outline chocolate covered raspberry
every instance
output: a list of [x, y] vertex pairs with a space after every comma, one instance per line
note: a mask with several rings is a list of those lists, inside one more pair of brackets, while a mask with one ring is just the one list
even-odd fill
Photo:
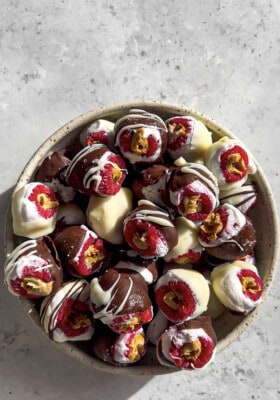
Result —
[[65, 173], [67, 168], [72, 161], [65, 155], [65, 151], [55, 151], [44, 158], [44, 159], [38, 168], [34, 177], [35, 181], [41, 182], [51, 187], [54, 191], [57, 198], [60, 202], [67, 202], [72, 201], [76, 193], [74, 189], [66, 183], [65, 178]]
[[218, 206], [219, 202], [218, 197], [219, 191], [216, 179], [212, 173], [202, 164], [188, 163], [182, 158], [175, 161], [177, 167], [173, 172], [169, 182], [169, 195], [171, 203], [177, 210], [177, 212], [192, 221], [201, 222]]
[[204, 154], [205, 152], [212, 143], [212, 135], [211, 133], [202, 122], [190, 116], [176, 116], [170, 118], [165, 122], [168, 130], [167, 151], [170, 156], [174, 159], [182, 156], [190, 162], [203, 160]]
[[168, 208], [172, 213], [172, 204], [170, 203], [168, 189], [168, 184], [171, 174], [172, 169], [164, 165], [156, 164], [149, 167], [142, 171], [139, 177], [132, 182], [132, 188], [134, 192], [139, 199], [145, 199], [152, 202], [161, 207]]
[[205, 248], [206, 252], [213, 256], [223, 260], [232, 260], [244, 257], [253, 252], [256, 242], [256, 234], [255, 229], [250, 219], [235, 207], [226, 203], [214, 210], [201, 225], [199, 229], [198, 238], [201, 245]]
[[80, 134], [80, 141], [83, 146], [90, 146], [98, 143], [106, 145], [111, 151], [115, 147], [113, 146], [114, 142], [114, 123], [107, 120], [101, 119], [97, 119], [99, 120], [94, 121], [85, 127]]
[[212, 144], [205, 153], [205, 164], [215, 176], [217, 178], [218, 184], [221, 190], [228, 190], [234, 187], [241, 186], [246, 181], [248, 174], [254, 174], [256, 171], [256, 166], [254, 162], [245, 147], [236, 140], [227, 137], [223, 137]]
[[178, 325], [173, 325], [163, 332], [157, 344], [157, 356], [160, 363], [169, 366], [174, 366], [181, 369], [200, 369], [208, 365], [214, 356], [217, 339], [216, 334], [212, 326], [211, 318], [207, 316], [201, 316]]
[[141, 359], [145, 354], [147, 346], [145, 339], [145, 334], [142, 328], [133, 332], [118, 334], [104, 325], [99, 327], [94, 336], [93, 341], [93, 350], [96, 356], [102, 360], [116, 366], [123, 366], [135, 363]]
[[88, 282], [83, 279], [79, 279], [77, 280], [69, 281], [64, 283], [55, 294], [46, 297], [42, 303], [40, 313], [41, 323], [45, 332], [55, 341], [59, 342], [72, 341], [80, 341], [89, 340], [92, 336], [94, 332], [94, 322], [89, 302], [90, 288]]
[[129, 113], [118, 120], [115, 125], [115, 142], [116, 146], [124, 157], [133, 165], [138, 164], [150, 164], [159, 161], [166, 150], [167, 138], [167, 129], [163, 120], [158, 116], [143, 110], [133, 109]]
[[203, 275], [196, 271], [180, 268], [169, 269], [164, 275], [162, 275], [158, 280], [155, 287], [155, 299], [158, 306], [170, 321], [177, 323], [183, 322], [200, 315], [206, 310], [209, 298], [209, 289], [208, 284]]
[[138, 207], [131, 212], [125, 219], [123, 225], [123, 234], [125, 239], [132, 249], [141, 254], [148, 257], [163, 257], [177, 244], [178, 238], [176, 230], [173, 223], [171, 221], [167, 212], [158, 207], [154, 204], [145, 200], [140, 200], [138, 203]]
[[35, 239], [27, 240], [19, 245], [8, 255], [4, 266], [5, 276], [5, 281], [10, 292], [15, 295], [27, 298], [39, 298], [47, 296], [55, 291], [61, 286], [63, 279], [63, 274], [60, 261], [53, 242], [48, 236]]
[[218, 299], [225, 307], [234, 312], [245, 315], [254, 309], [262, 300], [263, 282], [259, 275], [257, 268], [251, 263], [239, 260], [234, 260], [234, 261], [222, 264], [214, 268], [211, 274], [212, 287]]
[[127, 173], [125, 161], [121, 156], [109, 150], [108, 147], [102, 144], [97, 144], [86, 147], [76, 154], [66, 172], [66, 179], [67, 183], [80, 192], [89, 195], [109, 196], [118, 193], [125, 178]]
[[12, 202], [13, 232], [17, 235], [35, 239], [41, 236], [52, 233], [55, 227], [59, 203], [52, 188], [40, 182], [31, 182], [22, 187], [13, 195]]
[[94, 317], [110, 327], [114, 331], [118, 333], [126, 333], [135, 331], [139, 329], [146, 323], [150, 322], [153, 316], [153, 307], [148, 292], [148, 288], [143, 279], [133, 278], [132, 275], [112, 269], [108, 270], [100, 276], [92, 279], [91, 284], [91, 301], [94, 312]]
[[95, 232], [89, 229], [84, 225], [79, 226], [74, 226], [66, 227], [56, 235], [55, 234], [54, 240], [64, 268], [71, 275], [79, 277], [85, 277], [91, 275], [102, 267], [102, 264], [105, 257], [105, 249], [103, 244], [103, 240], [98, 237]]

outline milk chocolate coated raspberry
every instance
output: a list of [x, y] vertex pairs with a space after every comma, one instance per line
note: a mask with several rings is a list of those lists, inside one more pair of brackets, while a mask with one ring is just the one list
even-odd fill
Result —
[[96, 233], [89, 229], [85, 225], [79, 226], [71, 226], [65, 228], [54, 237], [54, 240], [64, 268], [71, 275], [79, 277], [85, 277], [91, 275], [101, 268], [105, 255], [105, 250], [102, 239], [97, 236]]
[[115, 125], [115, 140], [116, 146], [124, 157], [132, 164], [150, 164], [159, 161], [166, 149], [167, 139], [167, 129], [165, 123], [159, 116], [142, 110], [135, 110], [133, 109], [126, 115], [118, 120]]
[[66, 182], [82, 193], [89, 195], [93, 195], [108, 196], [116, 194], [119, 191], [127, 173], [124, 159], [119, 155], [109, 150], [108, 147], [102, 144], [97, 144], [85, 147], [74, 157], [66, 172]]
[[152, 257], [163, 257], [177, 244], [178, 238], [176, 230], [169, 217], [168, 213], [161, 209], [151, 202], [144, 200], [140, 200], [138, 203], [138, 207], [131, 212], [124, 221], [123, 228], [123, 234], [125, 239], [132, 249], [145, 256]]
[[108, 270], [99, 277], [93, 278], [91, 282], [91, 301], [94, 312], [94, 317], [110, 327], [114, 331], [118, 333], [126, 333], [135, 331], [141, 328], [143, 324], [150, 322], [153, 316], [153, 310], [151, 301], [148, 292], [147, 284], [143, 285], [144, 280], [139, 281], [128, 274], [112, 269]]
[[200, 243], [210, 255], [223, 260], [232, 260], [244, 257], [252, 252], [256, 243], [256, 233], [253, 225], [250, 219], [242, 213], [235, 207], [229, 204], [224, 204], [218, 208], [204, 221], [200, 227], [198, 237]]
[[154, 203], [161, 207], [168, 208], [166, 209], [172, 208], [172, 204], [170, 203], [168, 189], [168, 184], [170, 177], [172, 169], [164, 165], [159, 164], [155, 164], [147, 168], [141, 172], [140, 177], [134, 180], [132, 184], [132, 188], [137, 197], [141, 199], [145, 199]]
[[134, 332], [118, 334], [107, 327], [103, 325], [102, 327], [98, 327], [93, 339], [93, 350], [96, 356], [102, 360], [116, 366], [123, 366], [137, 362], [143, 357], [146, 351], [146, 344], [144, 332], [142, 328]]
[[201, 222], [218, 206], [219, 202], [218, 197], [219, 191], [216, 179], [212, 173], [202, 164], [186, 163], [184, 159], [180, 158], [174, 163], [178, 166], [173, 172], [169, 184], [169, 194], [171, 203], [177, 208], [178, 213], [193, 221]]
[[36, 172], [35, 177], [35, 181], [41, 182], [46, 184], [51, 187], [54, 191], [58, 200], [62, 202], [67, 202], [72, 201], [75, 195], [75, 190], [65, 182], [65, 173], [67, 168], [72, 161], [65, 155], [65, 151], [55, 151], [47, 156], [43, 161]]
[[184, 323], [170, 326], [161, 336], [157, 345], [157, 354], [159, 362], [165, 365], [174, 366], [183, 369], [199, 369], [205, 367], [212, 359], [214, 355], [217, 338], [211, 322], [211, 318], [207, 316], [201, 316]]
[[5, 280], [11, 293], [17, 296], [21, 296], [27, 298], [39, 298], [44, 297], [56, 291], [62, 285], [63, 279], [63, 274], [59, 258], [53, 242], [49, 237], [45, 236], [37, 239], [28, 240], [22, 243], [13, 250], [8, 256], [4, 266], [5, 276]]

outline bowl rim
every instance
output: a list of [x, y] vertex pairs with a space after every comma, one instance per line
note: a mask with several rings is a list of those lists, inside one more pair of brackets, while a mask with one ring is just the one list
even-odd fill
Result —
[[[125, 112], [131, 109], [143, 109], [161, 115], [163, 107], [168, 114], [181, 115], [189, 115], [201, 121], [212, 131], [220, 135], [224, 135], [237, 140], [242, 143], [242, 140], [215, 120], [196, 110], [176, 104], [162, 101], [139, 100], [117, 103], [92, 109], [74, 118], [63, 125], [53, 133], [39, 146], [25, 165], [17, 180], [12, 193], [11, 198], [18, 189], [29, 181], [34, 172], [34, 165], [38, 165], [37, 159], [42, 159], [42, 153], [47, 154], [55, 143], [60, 141], [70, 132], [87, 125], [95, 120], [105, 118], [110, 120], [110, 115], [117, 113]], [[116, 367], [95, 358], [89, 356], [77, 347], [75, 351], [68, 345], [72, 342], [58, 343], [52, 342], [65, 352], [87, 365], [97, 369], [122, 375], [158, 375], [181, 371], [177, 368], [158, 365], [152, 366], [144, 366], [137, 364], [127, 367]], [[269, 183], [262, 169], [253, 155], [251, 155], [257, 166], [257, 172], [262, 182], [263, 188], [268, 195], [272, 218], [274, 224], [273, 229], [275, 233], [274, 237], [275, 241], [273, 251], [269, 276], [264, 288], [262, 297], [264, 302], [269, 293], [276, 274], [279, 257], [280, 248], [279, 219], [275, 200]], [[247, 328], [254, 320], [262, 304], [261, 303], [237, 325], [238, 326], [225, 337], [218, 342], [216, 352], [219, 353], [236, 340]], [[13, 236], [12, 228], [10, 223], [11, 219], [11, 203], [6, 216], [4, 241], [6, 254], [10, 251], [8, 248], [8, 242]], [[48, 337], [41, 327], [36, 323], [32, 317], [30, 309], [30, 302], [23, 298], [18, 298], [21, 304], [27, 313], [40, 330]]]

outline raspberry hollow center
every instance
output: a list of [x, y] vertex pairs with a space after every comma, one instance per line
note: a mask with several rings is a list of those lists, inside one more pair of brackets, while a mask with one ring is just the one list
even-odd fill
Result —
[[48, 282], [43, 281], [42, 279], [31, 276], [28, 276], [24, 277], [21, 283], [21, 286], [28, 294], [38, 296], [45, 296], [49, 295], [52, 291], [53, 287], [53, 283], [52, 281]]
[[207, 236], [207, 240], [211, 241], [212, 240], [216, 240], [218, 235], [222, 230], [223, 228], [223, 224], [220, 216], [219, 213], [211, 213], [200, 227], [201, 231]]
[[68, 322], [71, 328], [75, 330], [77, 329], [86, 328], [90, 327], [91, 323], [91, 321], [89, 317], [84, 314], [75, 312], [72, 312], [68, 317]]
[[255, 278], [251, 277], [247, 276], [248, 277], [243, 277], [241, 278], [242, 290], [244, 292], [257, 293], [261, 291], [261, 289], [260, 287], [254, 279]]
[[184, 197], [183, 202], [184, 209], [186, 214], [193, 214], [199, 212], [201, 212], [202, 208], [202, 205], [200, 199], [200, 195], [198, 194], [199, 195], [189, 196], [191, 197], [186, 196]]
[[116, 184], [121, 180], [122, 176], [122, 172], [120, 168], [116, 165], [114, 165], [114, 167], [112, 169], [112, 179], [115, 184]]
[[229, 154], [227, 158], [227, 161], [226, 168], [230, 173], [240, 175], [246, 170], [246, 166], [241, 154], [237, 153], [233, 153], [235, 154]]
[[180, 306], [182, 298], [182, 295], [180, 291], [178, 290], [173, 290], [168, 292], [163, 296], [163, 300], [165, 304], [169, 307], [174, 310], [178, 310]]
[[90, 245], [84, 254], [86, 267], [89, 268], [90, 268], [95, 264], [100, 261], [104, 259], [104, 254], [96, 248], [95, 247], [94, 245]]
[[39, 193], [37, 197], [37, 201], [40, 206], [44, 211], [50, 209], [55, 208], [59, 205], [58, 201], [54, 200], [51, 199], [48, 195], [44, 193]]
[[133, 241], [136, 247], [142, 250], [146, 250], [149, 248], [149, 244], [147, 240], [147, 235], [146, 231], [142, 231], [144, 232], [136, 232], [133, 238]]
[[168, 126], [168, 130], [170, 135], [178, 137], [182, 136], [185, 137], [187, 136], [187, 131], [184, 125], [180, 123], [170, 123]]
[[138, 155], [142, 155], [147, 153], [149, 147], [147, 138], [144, 138], [144, 128], [140, 128], [136, 130], [136, 131], [133, 135], [131, 143], [131, 151], [136, 154]]
[[187, 359], [192, 361], [196, 361], [200, 355], [202, 350], [202, 346], [200, 340], [198, 339], [192, 342], [185, 343], [180, 350], [181, 355]]
[[144, 353], [145, 349], [145, 340], [143, 335], [141, 334], [136, 334], [133, 339], [129, 345], [129, 350], [128, 359], [131, 361], [136, 361], [140, 359]]

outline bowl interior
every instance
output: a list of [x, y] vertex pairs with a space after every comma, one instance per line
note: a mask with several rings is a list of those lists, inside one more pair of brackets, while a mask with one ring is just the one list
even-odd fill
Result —
[[[75, 146], [81, 131], [86, 125], [97, 119], [103, 118], [114, 122], [133, 108], [143, 109], [161, 116], [164, 120], [175, 115], [190, 115], [202, 121], [213, 134], [214, 140], [226, 135], [235, 138], [233, 134], [212, 120], [194, 110], [166, 103], [137, 101], [100, 108], [86, 113], [71, 121], [57, 131], [41, 145], [29, 161], [20, 176], [15, 187], [15, 191], [33, 179], [37, 167], [47, 154], [55, 150], [61, 150], [70, 145]], [[250, 215], [253, 221], [257, 234], [256, 260], [259, 271], [264, 283], [263, 300], [267, 297], [276, 271], [277, 265], [279, 248], [278, 217], [272, 193], [268, 183], [260, 167], [256, 161], [258, 169], [253, 178], [257, 185], [258, 191], [258, 201]], [[154, 375], [170, 373], [176, 371], [176, 369], [160, 365], [156, 359], [154, 347], [150, 344], [144, 358], [134, 365], [127, 367], [115, 367], [101, 361], [92, 355], [90, 351], [90, 344], [86, 342], [68, 342], [56, 344], [59, 348], [89, 366], [117, 374], [132, 375]], [[218, 337], [217, 352], [221, 351], [240, 336], [240, 335], [253, 320], [258, 312], [260, 305], [246, 317], [233, 315], [226, 311], [212, 322]], [[5, 242], [7, 254], [24, 239], [14, 236], [12, 229], [12, 220], [11, 211], [9, 210], [7, 216]], [[24, 309], [41, 330], [37, 303], [26, 299], [20, 299]]]

